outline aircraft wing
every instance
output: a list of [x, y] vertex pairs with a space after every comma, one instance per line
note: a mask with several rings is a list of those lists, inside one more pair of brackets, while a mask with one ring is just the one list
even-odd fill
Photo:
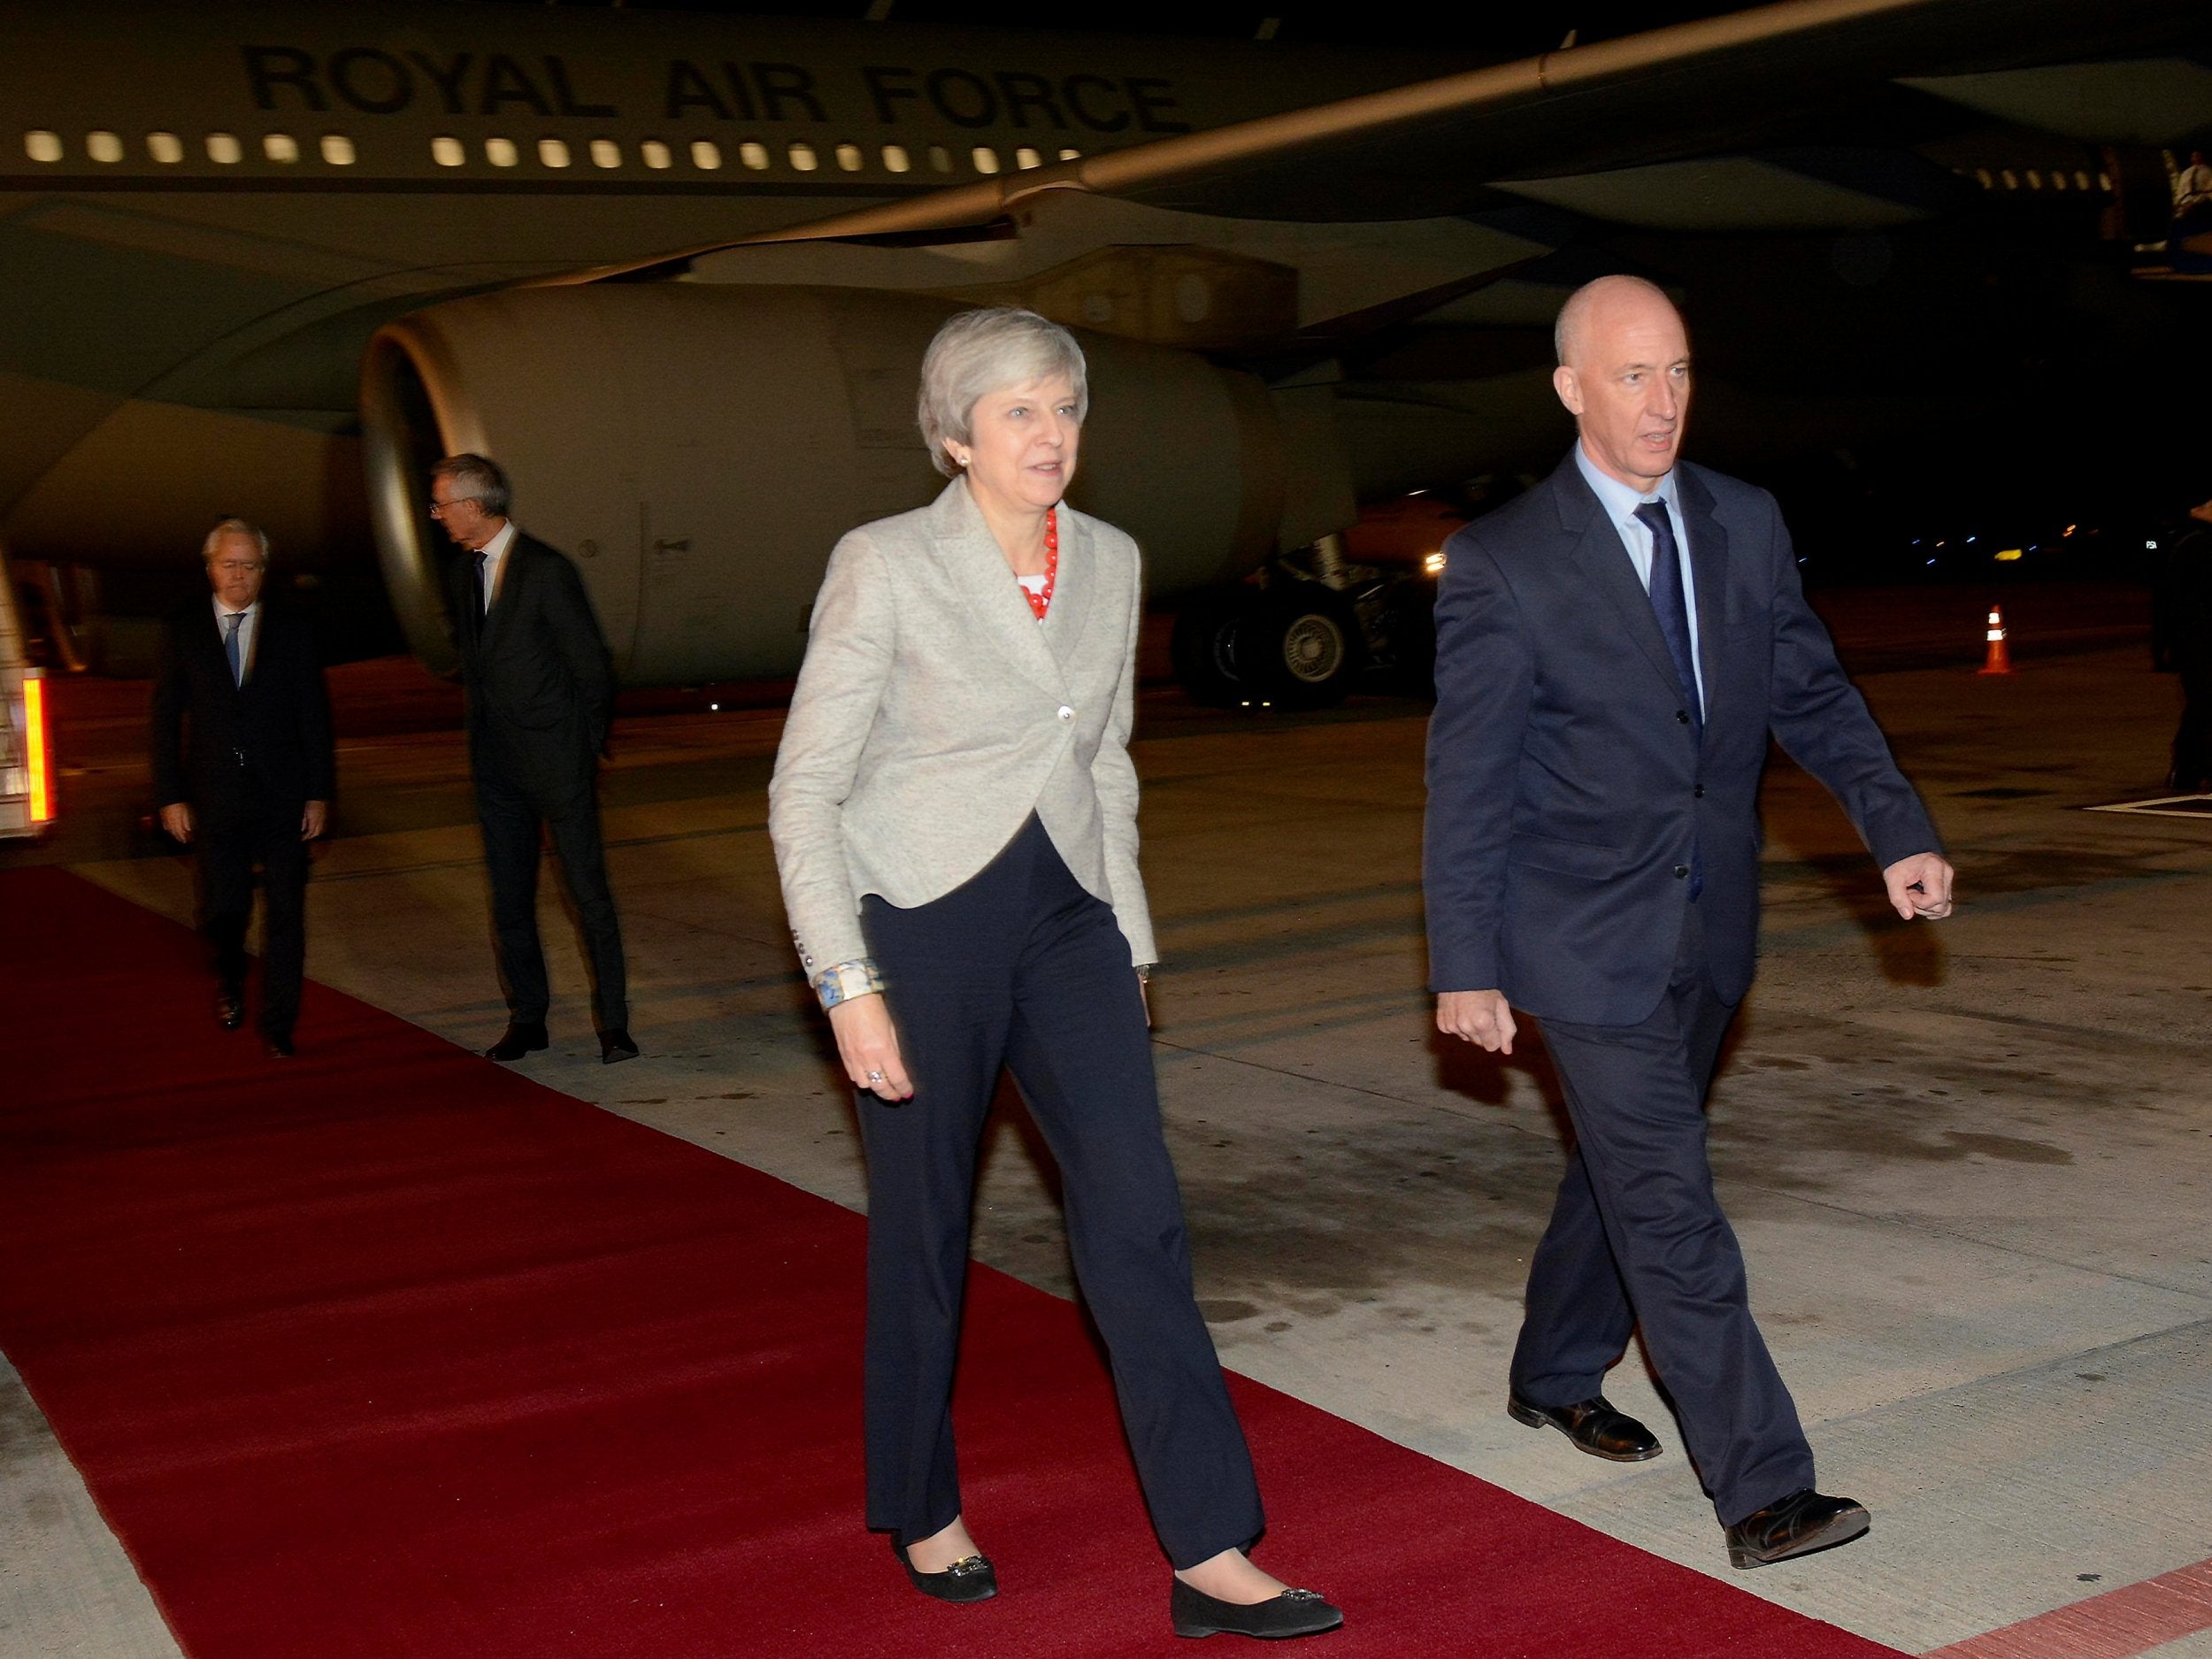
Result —
[[629, 265], [577, 273], [560, 280], [634, 280], [669, 273], [724, 249], [831, 241], [912, 249], [1021, 223], [1026, 211], [1064, 192], [1196, 216], [1310, 223], [1343, 219], [1348, 203], [1368, 221], [1468, 217], [1531, 201], [1600, 219], [1671, 228], [1863, 228], [1901, 222], [1938, 211], [1958, 188], [1947, 171], [1888, 144], [1786, 142], [1818, 132], [1821, 113], [1893, 82], [2016, 121], [2054, 112], [2049, 129], [2084, 137], [2092, 108], [2113, 112], [2116, 138], [2141, 142], [2147, 126], [2161, 126], [2170, 141], [2212, 119], [2212, 70], [2170, 56], [2138, 61], [2161, 90], [2154, 106], [2127, 96], [2128, 64], [2096, 65], [2093, 104], [2052, 67], [2079, 57], [2161, 50], [2204, 32], [2201, 16], [2187, 0], [2109, 0], [2092, 9], [2074, 0], [1786, 0], [1777, 4], [1051, 165]]

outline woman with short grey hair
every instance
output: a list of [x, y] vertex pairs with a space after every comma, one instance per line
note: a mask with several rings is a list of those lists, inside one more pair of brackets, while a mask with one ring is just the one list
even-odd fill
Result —
[[918, 416], [934, 462], [952, 480], [932, 506], [856, 529], [832, 553], [771, 787], [770, 826], [800, 960], [827, 1014], [856, 1097], [870, 1185], [865, 1419], [868, 1525], [887, 1532], [916, 1589], [949, 1601], [981, 1601], [999, 1587], [964, 1519], [949, 1415], [979, 1141], [1002, 1069], [1011, 1071], [1058, 1164], [1078, 1281], [1109, 1348], [1124, 1422], [1156, 1532], [1173, 1569], [1170, 1615], [1178, 1634], [1294, 1637], [1335, 1628], [1342, 1616], [1315, 1592], [1286, 1588], [1246, 1556], [1264, 1525], [1249, 1455], [1195, 1298], [1179, 1190], [1162, 1132], [1142, 983], [1156, 953], [1137, 856], [1137, 780], [1128, 753], [1141, 593], [1137, 548], [1127, 535], [1064, 504], [1089, 402], [1083, 353], [1067, 331], [1030, 312], [1003, 308], [966, 312], [945, 323], [925, 356]]

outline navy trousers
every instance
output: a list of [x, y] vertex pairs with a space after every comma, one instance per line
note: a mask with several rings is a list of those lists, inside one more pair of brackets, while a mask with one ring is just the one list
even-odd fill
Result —
[[1034, 817], [990, 865], [958, 889], [928, 904], [904, 910], [869, 895], [862, 918], [916, 1093], [903, 1104], [857, 1094], [869, 1185], [865, 1424], [868, 1525], [910, 1544], [941, 1531], [963, 1512], [949, 1408], [967, 1270], [973, 1189], [979, 1139], [1002, 1069], [1010, 1070], [1060, 1169], [1070, 1244], [1080, 1290], [1108, 1348], [1125, 1432], [1157, 1536], [1177, 1569], [1249, 1544], [1264, 1527], [1255, 1474], [1210, 1336], [1196, 1305], [1179, 1192], [1164, 1142], [1147, 1024], [1128, 947], [1110, 908], [1079, 887]]
[[474, 757], [476, 798], [494, 913], [496, 965], [513, 1022], [543, 1025], [549, 1007], [549, 985], [537, 919], [536, 898], [543, 836], [549, 831], [585, 946], [590, 970], [594, 1025], [601, 1032], [627, 1027], [626, 970], [619, 925], [605, 870], [595, 780], [588, 771], [557, 790], [530, 787], [480, 751]]
[[241, 994], [250, 964], [245, 942], [251, 916], [257, 866], [264, 895], [265, 920], [259, 1027], [265, 1035], [288, 1040], [293, 1035], [301, 1001], [304, 963], [304, 889], [310, 869], [310, 851], [300, 836], [303, 801], [260, 789], [247, 816], [225, 818], [200, 818], [192, 838], [199, 879], [200, 921], [213, 972], [227, 992]]
[[1561, 1406], [1593, 1397], [1639, 1324], [1661, 1382], [1672, 1399], [1687, 1449], [1724, 1525], [1730, 1525], [1814, 1482], [1813, 1459], [1793, 1402], [1750, 1313], [1742, 1253], [1712, 1189], [1703, 1105], [1722, 1039], [1735, 1010], [1711, 989], [1698, 906], [1691, 902], [1667, 991], [1651, 1016], [1636, 1026], [1601, 1026], [1542, 1020], [1543, 1037], [1562, 1080], [1576, 1139], [1549, 1225], [1532, 1263], [1525, 1321], [1511, 1366], [1512, 1385], [1532, 1403]]

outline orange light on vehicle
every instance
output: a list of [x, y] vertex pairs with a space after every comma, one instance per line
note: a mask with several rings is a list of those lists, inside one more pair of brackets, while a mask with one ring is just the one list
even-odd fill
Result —
[[49, 823], [53, 816], [43, 695], [43, 680], [39, 670], [27, 671], [23, 683], [28, 780], [29, 818], [35, 824]]

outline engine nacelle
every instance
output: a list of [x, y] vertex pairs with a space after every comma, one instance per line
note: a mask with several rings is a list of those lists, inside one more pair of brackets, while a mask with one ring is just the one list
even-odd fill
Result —
[[[517, 520], [577, 560], [626, 684], [676, 684], [790, 674], [803, 653], [805, 623], [832, 545], [853, 526], [927, 503], [941, 488], [913, 422], [920, 361], [933, 331], [961, 305], [925, 296], [852, 290], [669, 284], [523, 288], [445, 303], [386, 326], [372, 342], [362, 381], [370, 512], [388, 588], [415, 652], [440, 671], [454, 662], [439, 572], [452, 552], [427, 513], [429, 467], [440, 455], [470, 449], [497, 458], [515, 482]], [[1153, 594], [1170, 594], [1224, 579], [1333, 527], [1352, 511], [1349, 481], [1328, 419], [1316, 419], [1311, 391], [1278, 400], [1256, 379], [1180, 351], [1086, 334], [1092, 399], [1071, 500], [1140, 539]]]

